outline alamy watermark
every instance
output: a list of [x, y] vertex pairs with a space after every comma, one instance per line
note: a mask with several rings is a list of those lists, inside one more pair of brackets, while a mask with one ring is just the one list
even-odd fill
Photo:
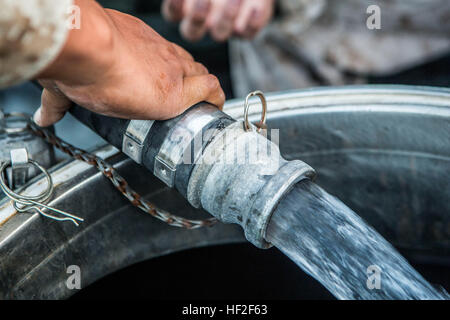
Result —
[[70, 30], [77, 29], [81, 29], [81, 9], [79, 6], [75, 5], [69, 5], [66, 12], [67, 16], [66, 23], [66, 27]]
[[376, 265], [371, 265], [366, 269], [367, 279], [366, 284], [368, 289], [370, 290], [377, 289], [377, 290], [381, 289], [381, 272], [382, 274], [381, 268]]
[[77, 265], [71, 265], [67, 267], [66, 273], [69, 274], [69, 275], [66, 281], [66, 287], [70, 290], [80, 290], [81, 288], [81, 268]]
[[179, 129], [174, 131], [174, 133], [168, 136], [165, 145], [170, 146], [170, 152], [177, 164], [203, 164], [210, 165], [214, 164], [229, 165], [259, 165], [263, 164], [267, 170], [266, 175], [275, 173], [279, 167], [279, 161], [281, 157], [280, 152], [278, 147], [280, 138], [279, 129], [263, 130], [259, 133], [254, 132], [250, 133], [238, 128], [229, 128], [221, 130], [215, 129], [206, 130], [197, 135], [188, 130]]
[[380, 30], [381, 28], [381, 10], [379, 6], [377, 5], [371, 5], [367, 8], [366, 13], [370, 15], [369, 16], [366, 21], [366, 25], [369, 30]]

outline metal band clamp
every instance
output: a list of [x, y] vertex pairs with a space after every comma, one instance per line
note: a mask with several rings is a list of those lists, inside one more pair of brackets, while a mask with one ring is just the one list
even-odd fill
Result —
[[128, 156], [140, 165], [142, 163], [143, 149], [144, 144], [145, 140], [153, 125], [155, 121], [153, 120], [131, 120], [128, 126], [123, 139], [122, 151]]

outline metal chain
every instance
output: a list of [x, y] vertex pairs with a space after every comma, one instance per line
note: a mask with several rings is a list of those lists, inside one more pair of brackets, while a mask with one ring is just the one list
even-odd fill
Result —
[[217, 222], [217, 219], [213, 218], [202, 220], [191, 220], [171, 214], [166, 211], [159, 208], [143, 198], [136, 192], [132, 189], [124, 178], [118, 174], [114, 167], [102, 159], [81, 149], [77, 148], [62, 140], [46, 129], [38, 126], [32, 121], [28, 125], [32, 132], [63, 152], [76, 159], [92, 165], [99, 169], [100, 172], [111, 181], [114, 186], [135, 206], [154, 217], [172, 226], [190, 229], [195, 229], [208, 226], [211, 226]]

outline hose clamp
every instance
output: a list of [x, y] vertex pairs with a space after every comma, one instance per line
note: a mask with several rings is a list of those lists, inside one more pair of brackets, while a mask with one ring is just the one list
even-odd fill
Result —
[[145, 140], [151, 129], [155, 121], [153, 120], [130, 120], [129, 124], [123, 138], [122, 151], [137, 163], [140, 164], [142, 163], [143, 149]]
[[154, 169], [154, 175], [170, 187], [174, 187], [177, 168], [180, 164], [193, 164], [202, 151], [202, 147], [203, 130], [211, 123], [218, 119], [222, 114], [216, 107], [208, 104], [201, 104], [190, 110], [182, 116], [175, 126], [171, 128], [160, 148], [158, 153], [155, 158]]

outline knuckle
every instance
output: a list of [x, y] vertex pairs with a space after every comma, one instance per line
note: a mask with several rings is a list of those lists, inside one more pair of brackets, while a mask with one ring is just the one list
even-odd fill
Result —
[[183, 56], [190, 58], [192, 58], [192, 55], [190, 53], [180, 46], [174, 43], [172, 45], [176, 51], [178, 55]]
[[234, 20], [235, 18], [238, 14], [239, 10], [239, 6], [233, 5], [229, 5], [225, 7], [222, 15], [223, 19], [228, 20]]
[[164, 16], [170, 20], [175, 21], [181, 19], [182, 13], [183, 1], [181, 0], [165, 0], [163, 4], [163, 12]]
[[202, 64], [197, 62], [195, 62], [195, 67], [200, 71], [204, 73], [209, 73], [207, 68]]
[[208, 74], [205, 79], [205, 83], [209, 90], [213, 91], [217, 90], [221, 87], [220, 84], [220, 83], [217, 77], [211, 74]]
[[175, 46], [171, 43], [165, 43], [164, 46], [164, 50], [167, 56], [174, 58], [176, 55], [177, 57], [177, 50]]
[[190, 23], [191, 23], [193, 27], [199, 28], [203, 26], [205, 24], [206, 20], [206, 14], [200, 13], [195, 13], [190, 19]]

